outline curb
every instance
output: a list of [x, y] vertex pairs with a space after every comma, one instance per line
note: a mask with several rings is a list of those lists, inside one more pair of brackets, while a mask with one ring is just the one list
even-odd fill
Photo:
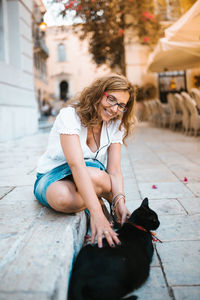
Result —
[[11, 247], [7, 254], [4, 263], [0, 268], [1, 272], [0, 295], [0, 300], [25, 300], [29, 299], [34, 300], [50, 300], [54, 299], [59, 300], [67, 300], [68, 285], [71, 273], [73, 261], [76, 256], [81, 249], [86, 231], [86, 216], [84, 212], [78, 213], [74, 215], [68, 215], [55, 212], [47, 208], [41, 208], [38, 212], [37, 218], [33, 221], [27, 229], [20, 233], [18, 237]]

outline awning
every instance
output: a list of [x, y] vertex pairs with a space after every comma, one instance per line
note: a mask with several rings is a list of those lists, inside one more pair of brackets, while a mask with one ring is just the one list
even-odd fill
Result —
[[154, 72], [158, 72], [178, 70], [183, 70], [187, 69], [200, 67], [200, 42], [175, 42], [170, 41], [166, 38], [161, 38], [159, 42], [154, 51], [149, 57], [148, 66], [148, 71]]
[[185, 14], [176, 22], [165, 31], [165, 38], [161, 38], [152, 54], [149, 56], [148, 67], [148, 71], [154, 72], [158, 72], [179, 70], [183, 70], [187, 69], [200, 67], [200, 0], [198, 0], [191, 8], [186, 14]]
[[185, 14], [172, 25], [168, 28], [165, 31], [165, 35], [169, 40], [174, 41], [189, 41], [193, 42], [198, 41], [200, 42], [200, 0], [199, 0], [194, 3], [194, 4]]

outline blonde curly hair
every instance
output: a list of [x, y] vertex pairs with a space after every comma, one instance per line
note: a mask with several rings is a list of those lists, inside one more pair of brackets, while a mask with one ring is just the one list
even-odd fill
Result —
[[[121, 121], [119, 128], [120, 130], [123, 126], [125, 132], [123, 142], [125, 142], [125, 140], [132, 132], [134, 128], [136, 121], [134, 113], [135, 109], [136, 91], [132, 84], [128, 81], [126, 77], [116, 74], [109, 75], [103, 76], [94, 81], [91, 85], [87, 87], [78, 95], [67, 103], [67, 106], [71, 106], [74, 107], [81, 121], [81, 124], [86, 127], [93, 126], [99, 122], [99, 117], [98, 110], [99, 104], [105, 92], [114, 91], [127, 91], [130, 96], [127, 105], [127, 110], [122, 114]], [[111, 122], [115, 121], [117, 119], [113, 119]]]

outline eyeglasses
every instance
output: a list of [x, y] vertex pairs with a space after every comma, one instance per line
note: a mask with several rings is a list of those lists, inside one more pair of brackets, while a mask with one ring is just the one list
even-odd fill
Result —
[[118, 110], [123, 113], [127, 110], [127, 106], [125, 104], [119, 103], [118, 103], [116, 98], [112, 95], [110, 95], [105, 92], [104, 93], [105, 97], [106, 95], [106, 100], [109, 105], [113, 106], [117, 105], [118, 106]]

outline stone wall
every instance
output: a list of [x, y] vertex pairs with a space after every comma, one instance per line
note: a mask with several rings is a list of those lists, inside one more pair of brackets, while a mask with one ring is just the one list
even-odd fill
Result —
[[30, 0], [23, 1], [15, 0], [0, 0], [0, 23], [2, 29], [0, 35], [1, 46], [0, 57], [0, 141], [4, 141], [31, 134], [37, 131], [38, 121], [38, 115], [37, 106], [35, 98], [33, 70], [32, 31], [32, 1]]

